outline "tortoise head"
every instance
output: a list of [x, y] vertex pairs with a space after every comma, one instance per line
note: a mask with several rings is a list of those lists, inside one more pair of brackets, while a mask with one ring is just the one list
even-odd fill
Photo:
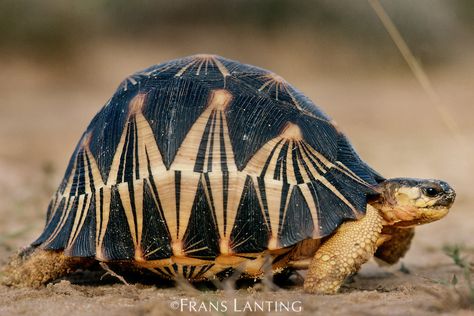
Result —
[[380, 195], [377, 200], [372, 203], [381, 213], [388, 225], [393, 225], [399, 227], [409, 227], [427, 223], [438, 220], [445, 216], [454, 202], [456, 194], [454, 190], [445, 182], [440, 180], [426, 179], [398, 178], [385, 180], [376, 188]]

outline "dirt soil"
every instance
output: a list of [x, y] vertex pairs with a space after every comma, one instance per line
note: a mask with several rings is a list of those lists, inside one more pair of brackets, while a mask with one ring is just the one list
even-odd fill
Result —
[[[268, 282], [242, 285], [236, 290], [228, 283], [219, 285], [220, 289], [193, 288], [185, 283], [159, 285], [136, 283], [126, 285], [109, 276], [101, 279], [103, 272], [79, 272], [70, 278], [52, 283], [40, 289], [0, 287], [0, 315], [132, 315], [221, 314], [226, 311], [235, 315], [294, 314], [335, 315], [474, 315], [474, 311], [464, 308], [467, 290], [462, 271], [443, 251], [444, 245], [461, 245], [462, 254], [474, 258], [474, 196], [472, 192], [472, 177], [474, 173], [474, 127], [473, 123], [474, 77], [472, 62], [463, 60], [440, 68], [430, 70], [429, 74], [448, 114], [439, 111], [403, 64], [397, 72], [388, 67], [359, 65], [349, 51], [343, 51], [329, 61], [311, 51], [294, 58], [283, 53], [273, 54], [261, 43], [259, 58], [246, 51], [246, 43], [238, 56], [231, 47], [215, 51], [224, 55], [271, 69], [283, 76], [310, 97], [335, 119], [352, 141], [362, 157], [373, 167], [387, 177], [404, 176], [445, 179], [457, 190], [458, 198], [450, 214], [443, 220], [418, 228], [410, 251], [402, 262], [390, 267], [381, 267], [371, 261], [335, 296], [318, 296], [303, 294], [300, 279], [295, 279], [296, 285], [284, 288], [273, 286]], [[51, 65], [38, 64], [23, 58], [0, 58], [0, 264], [6, 263], [10, 255], [36, 238], [43, 228], [48, 199], [60, 181], [67, 162], [82, 132], [92, 117], [112, 94], [116, 86], [129, 73], [164, 60], [197, 52], [192, 42], [173, 50], [147, 45], [133, 45], [102, 43], [93, 47], [84, 47], [83, 58], [72, 66], [68, 61]], [[455, 119], [456, 126], [449, 128], [445, 122]], [[451, 286], [454, 274], [459, 282]], [[193, 297], [197, 303], [191, 307]]]

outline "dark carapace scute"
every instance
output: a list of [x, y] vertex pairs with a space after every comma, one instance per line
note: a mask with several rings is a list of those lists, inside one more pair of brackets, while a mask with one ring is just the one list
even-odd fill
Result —
[[[346, 138], [334, 126], [326, 115], [307, 98], [278, 76], [268, 71], [212, 55], [197, 55], [153, 66], [127, 78], [90, 124], [76, 148], [59, 189], [50, 204], [44, 233], [32, 244], [45, 249], [64, 250], [67, 256], [94, 257], [100, 260], [136, 260], [141, 262], [167, 260], [173, 256], [191, 259], [202, 264], [182, 272], [193, 275], [205, 273], [219, 255], [249, 256], [254, 253], [291, 246], [305, 239], [328, 236], [344, 221], [358, 218], [364, 214], [368, 196], [375, 193], [371, 186], [383, 179], [360, 159]], [[163, 265], [155, 269], [163, 275], [174, 275], [177, 264]]]

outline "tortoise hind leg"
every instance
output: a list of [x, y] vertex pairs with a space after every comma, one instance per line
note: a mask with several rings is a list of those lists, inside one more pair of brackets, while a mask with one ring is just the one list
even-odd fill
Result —
[[360, 266], [373, 256], [376, 249], [376, 244], [382, 229], [382, 219], [377, 210], [368, 204], [366, 214], [362, 219], [343, 223], [331, 237], [323, 243], [316, 253], [310, 264], [308, 273], [304, 283], [305, 292], [323, 294], [335, 294], [348, 276], [353, 273], [359, 270]]
[[5, 285], [14, 286], [39, 287], [49, 282], [64, 276], [74, 271], [79, 263], [80, 259], [65, 256], [62, 251], [56, 251], [37, 249], [31, 247], [14, 256], [8, 264], [3, 269], [3, 276], [1, 283]]
[[388, 234], [388, 240], [384, 242], [380, 245], [375, 253], [375, 258], [379, 259], [386, 263], [391, 264], [395, 264], [401, 258], [406, 254], [410, 247], [411, 241], [414, 236], [415, 230], [413, 227], [409, 228], [401, 228], [390, 226], [383, 228], [382, 234]]

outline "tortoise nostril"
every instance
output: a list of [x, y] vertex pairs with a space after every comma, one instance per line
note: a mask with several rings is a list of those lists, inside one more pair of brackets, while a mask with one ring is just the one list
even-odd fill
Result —
[[450, 189], [451, 190], [446, 191], [443, 197], [440, 202], [441, 205], [448, 206], [448, 207], [452, 205], [454, 203], [456, 196], [456, 194], [454, 190]]
[[443, 181], [441, 181], [440, 180], [439, 185], [446, 194], [454, 194], [455, 196], [455, 192], [451, 186], [447, 183]]
[[448, 193], [447, 198], [447, 200], [451, 201], [449, 202], [454, 202], [455, 198], [456, 198], [456, 194], [454, 190], [451, 189]]
[[452, 204], [455, 200], [456, 196], [456, 192], [450, 187], [448, 185], [448, 189], [446, 191], [445, 189], [446, 200], [450, 203]]

